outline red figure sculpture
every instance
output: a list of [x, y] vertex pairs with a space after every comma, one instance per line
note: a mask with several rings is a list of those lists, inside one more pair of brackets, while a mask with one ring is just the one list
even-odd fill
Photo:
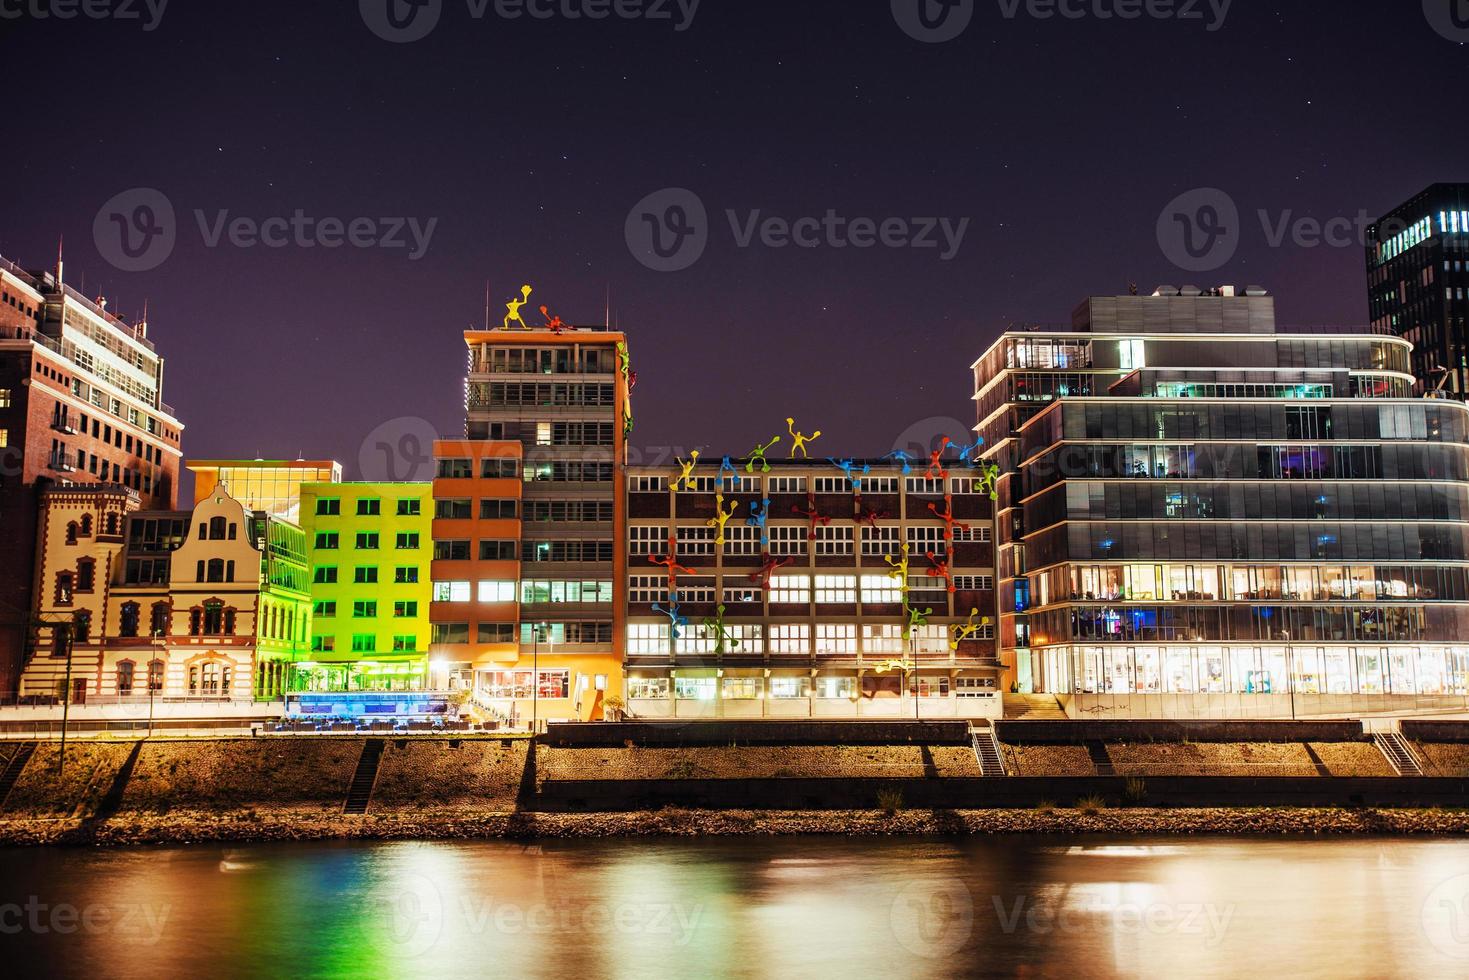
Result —
[[791, 507], [793, 513], [807, 518], [810, 525], [808, 539], [814, 541], [816, 537], [816, 526], [830, 526], [832, 521], [831, 517], [819, 514], [813, 492], [808, 492], [808, 509], [804, 510], [795, 506]]
[[670, 592], [676, 592], [678, 574], [697, 574], [691, 569], [679, 565], [676, 556], [676, 540], [675, 536], [670, 536], [668, 542], [668, 553], [666, 557], [660, 558], [656, 555], [648, 555], [649, 562], [654, 565], [668, 569], [668, 587]]
[[572, 329], [569, 325], [565, 324], [559, 316], [551, 317], [547, 306], [540, 306], [541, 315], [547, 319], [546, 328], [554, 334], [560, 334]]
[[929, 571], [930, 577], [939, 577], [944, 579], [949, 593], [954, 594], [956, 590], [953, 581], [953, 574], [947, 559], [940, 561], [933, 551], [929, 551], [927, 556], [931, 564]]
[[937, 517], [945, 522], [944, 540], [952, 545], [954, 538], [954, 531], [957, 526], [966, 532], [970, 532], [970, 526], [961, 522], [956, 522], [954, 515], [952, 501], [952, 495], [945, 493], [945, 510], [941, 512], [932, 502], [927, 505], [931, 512]]
[[926, 479], [933, 480], [937, 479], [941, 480], [947, 478], [949, 472], [942, 466], [941, 458], [951, 443], [950, 437], [945, 436], [942, 440], [938, 449], [930, 453], [930, 465], [925, 475]]
[[750, 581], [759, 583], [764, 591], [769, 590], [773, 573], [781, 568], [794, 563], [794, 559], [789, 557], [782, 559], [776, 559], [768, 552], [763, 552], [761, 558], [761, 567], [749, 576]]

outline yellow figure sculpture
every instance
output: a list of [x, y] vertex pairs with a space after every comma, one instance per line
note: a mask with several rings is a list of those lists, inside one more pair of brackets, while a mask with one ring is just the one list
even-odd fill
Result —
[[913, 664], [908, 661], [900, 660], [894, 660], [878, 661], [871, 665], [874, 672], [879, 674], [894, 670], [898, 671], [907, 672], [915, 669]]
[[725, 496], [721, 493], [716, 495], [716, 515], [706, 522], [706, 526], [717, 529], [715, 541], [716, 545], [722, 548], [725, 542], [726, 537], [725, 533], [726, 525], [733, 516], [739, 505], [738, 501], [731, 504], [728, 512], [724, 510]]
[[891, 555], [884, 556], [887, 563], [892, 566], [892, 570], [888, 573], [888, 577], [897, 579], [900, 583], [900, 590], [905, 597], [908, 592], [909, 552], [909, 546], [905, 543], [901, 548], [902, 560], [897, 560]]
[[673, 488], [675, 492], [695, 489], [696, 485], [693, 475], [693, 471], [699, 459], [700, 452], [696, 450], [690, 453], [690, 459], [686, 464], [681, 458], [675, 457], [681, 469], [681, 475], [674, 481]]
[[979, 611], [978, 609], [972, 609], [967, 624], [954, 624], [951, 628], [953, 636], [949, 644], [951, 650], [958, 651], [961, 642], [973, 638], [977, 638], [983, 629], [991, 624], [991, 617], [985, 617], [976, 623]]
[[512, 323], [518, 323], [522, 329], [531, 329], [524, 320], [521, 313], [523, 306], [527, 304], [533, 291], [532, 285], [524, 285], [521, 289], [521, 300], [512, 300], [507, 303], [507, 315], [504, 321], [504, 329], [509, 330]]
[[814, 441], [822, 436], [822, 432], [818, 430], [813, 434], [809, 436], [797, 432], [794, 428], [794, 418], [787, 418], [788, 430], [793, 440], [789, 458], [795, 458], [798, 451], [802, 458], [810, 458], [806, 449], [806, 443]]

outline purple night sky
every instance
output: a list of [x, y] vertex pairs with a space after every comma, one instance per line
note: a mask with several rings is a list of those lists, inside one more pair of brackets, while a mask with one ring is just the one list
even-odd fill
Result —
[[[439, 27], [417, 43], [389, 44], [369, 31], [356, 3], [174, 1], [151, 32], [135, 20], [0, 19], [10, 102], [0, 252], [30, 267], [49, 265], [64, 234], [68, 281], [130, 316], [150, 301], [152, 337], [168, 360], [166, 398], [183, 416], [186, 457], [336, 457], [353, 477], [364, 437], [390, 419], [421, 415], [446, 436], [462, 435], [463, 328], [482, 322], [485, 280], [492, 282], [496, 322], [523, 281], [567, 321], [601, 322], [607, 289], [640, 373], [634, 446], [656, 457], [661, 445], [739, 454], [785, 428], [822, 429], [821, 455], [883, 454], [908, 426], [935, 415], [972, 422], [968, 366], [1004, 325], [1016, 320], [1064, 321], [1082, 297], [1171, 284], [1259, 283], [1277, 295], [1284, 322], [1362, 323], [1367, 315], [1360, 248], [1271, 246], [1257, 214], [1325, 219], [1381, 213], [1433, 181], [1468, 179], [1469, 135], [1461, 102], [1469, 48], [1433, 29], [1418, 3], [1236, 0], [1218, 31], [1199, 21], [1038, 18], [983, 0], [959, 39], [926, 45], [900, 31], [886, 0], [703, 0], [687, 31], [673, 21], [473, 18], [464, 0], [446, 0]], [[724, 211], [770, 215], [970, 219], [961, 250], [948, 262], [933, 249], [738, 248]], [[311, 217], [438, 219], [426, 256], [411, 262], [403, 249], [208, 246], [194, 212], [260, 220], [301, 210]], [[1238, 254], [1219, 271], [1181, 272], [1162, 254], [1155, 228], [1168, 201], [1198, 186], [1224, 189], [1244, 215]], [[623, 236], [633, 204], [666, 186], [695, 190], [712, 218], [707, 253], [686, 271], [655, 273], [636, 261]], [[105, 201], [135, 186], [162, 190], [178, 213], [176, 249], [152, 271], [120, 272], [99, 251], [92, 224]]]

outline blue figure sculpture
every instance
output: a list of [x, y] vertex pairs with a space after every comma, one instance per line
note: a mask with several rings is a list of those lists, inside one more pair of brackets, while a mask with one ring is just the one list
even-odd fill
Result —
[[888, 454], [884, 459], [893, 459], [902, 463], [902, 474], [905, 476], [911, 475], [912, 471], [911, 461], [912, 457], [904, 451], [899, 450]]
[[961, 463], [971, 466], [976, 466], [980, 465], [979, 453], [985, 442], [984, 437], [977, 437], [977, 441], [972, 445], [965, 446], [960, 449], [959, 458]]
[[746, 525], [758, 528], [762, 546], [768, 546], [769, 537], [767, 524], [770, 512], [771, 502], [770, 498], [764, 498], [761, 504], [751, 506], [751, 515], [746, 520]]
[[[855, 460], [838, 460], [829, 458], [829, 462], [844, 472], [852, 490], [859, 494], [861, 489], [861, 479], [854, 474]], [[871, 469], [870, 465], [864, 465], [860, 471], [861, 476], [870, 475]]]
[[726, 478], [726, 472], [730, 481], [737, 481], [730, 486], [736, 485], [739, 477], [738, 470], [733, 463], [731, 457], [727, 455], [723, 457], [718, 473], [717, 478], [717, 484], [723, 484]]
[[670, 620], [672, 639], [677, 640], [683, 636], [680, 628], [689, 626], [690, 620], [680, 613], [680, 605], [677, 592], [669, 592], [669, 607], [665, 608], [656, 603], [652, 605], [652, 612], [668, 616]]

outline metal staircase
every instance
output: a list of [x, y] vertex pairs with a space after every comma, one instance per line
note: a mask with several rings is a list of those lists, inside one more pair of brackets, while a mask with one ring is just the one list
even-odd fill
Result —
[[1410, 744], [1399, 731], [1378, 731], [1373, 734], [1373, 741], [1399, 776], [1423, 776], [1422, 766]]
[[989, 778], [1002, 778], [1008, 776], [1002, 759], [1001, 748], [996, 735], [995, 728], [991, 727], [976, 729], [971, 732], [973, 746], [982, 776]]
[[370, 802], [385, 745], [384, 739], [366, 739], [343, 808], [343, 814], [354, 815], [365, 814]]
[[37, 748], [39, 744], [35, 741], [16, 743], [13, 750], [0, 773], [0, 809], [3, 809], [9, 793]]

